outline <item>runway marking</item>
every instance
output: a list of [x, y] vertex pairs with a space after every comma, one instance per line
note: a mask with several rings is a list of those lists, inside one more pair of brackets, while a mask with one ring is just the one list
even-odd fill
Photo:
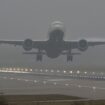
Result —
[[[105, 90], [105, 87], [101, 87], [93, 86], [83, 85], [72, 83], [66, 82], [68, 83], [63, 83], [63, 84], [58, 82], [54, 82], [52, 81], [51, 83], [54, 85], [62, 86], [65, 85], [66, 87], [70, 87], [73, 86], [71, 87], [84, 88], [89, 88], [93, 90], [95, 93], [95, 90]], [[23, 81], [28, 82], [32, 82], [36, 83], [40, 82], [41, 84], [41, 81], [42, 81], [43, 84], [46, 85], [50, 83], [50, 82], [44, 80], [45, 81], [42, 80], [40, 81], [36, 80], [31, 80], [19, 78], [15, 78], [11, 77], [12, 78], [4, 77], [0, 77], [0, 78], [5, 79], [9, 80], [7, 79], [14, 80]]]

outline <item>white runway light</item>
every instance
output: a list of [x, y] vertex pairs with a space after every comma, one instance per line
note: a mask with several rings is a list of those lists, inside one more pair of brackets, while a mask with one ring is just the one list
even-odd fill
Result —
[[70, 75], [71, 74], [74, 72], [70, 71]]
[[58, 73], [61, 71], [57, 70], [57, 74]]
[[57, 85], [57, 83], [55, 82], [52, 84]]
[[55, 70], [51, 70], [52, 74], [54, 71]]
[[64, 70], [63, 72], [64, 74], [68, 72]]
[[35, 80], [34, 79], [34, 83], [37, 83], [39, 81]]
[[28, 82], [27, 78], [26, 80], [25, 78], [25, 82]]
[[34, 70], [30, 69], [30, 73], [31, 72]]
[[96, 90], [96, 87], [94, 86], [91, 88], [94, 90]]
[[41, 70], [40, 68], [40, 72], [43, 72], [42, 68]]
[[81, 72], [78, 70], [77, 73], [78, 74]]
[[93, 75], [95, 75], [95, 72], [92, 72]]
[[87, 72], [83, 72], [86, 74], [87, 74]]
[[25, 68], [25, 72], [29, 71], [27, 70], [29, 69]]
[[69, 84], [65, 84], [65, 86], [69, 86]]
[[102, 72], [99, 74], [104, 75], [104, 73]]
[[43, 84], [46, 84], [48, 82], [44, 81], [43, 80]]
[[78, 85], [79, 88], [81, 88], [81, 85]]
[[12, 80], [15, 78], [10, 78]]
[[48, 69], [46, 69], [45, 72], [48, 72]]

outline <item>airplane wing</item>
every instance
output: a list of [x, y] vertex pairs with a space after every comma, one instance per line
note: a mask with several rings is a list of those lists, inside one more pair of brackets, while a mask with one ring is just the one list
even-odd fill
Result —
[[28, 43], [25, 41], [27, 41], [30, 43], [32, 43], [28, 41], [31, 41], [32, 41], [34, 49], [35, 48], [41, 48], [45, 46], [45, 42], [47, 41], [34, 41], [30, 39], [26, 39], [26, 40], [0, 40], [0, 44], [8, 44], [16, 46], [23, 46], [25, 42]]
[[[80, 46], [84, 47], [88, 46], [88, 47], [92, 46], [103, 45], [105, 44], [105, 41], [88, 41], [84, 39], [82, 39], [78, 41], [64, 41], [63, 48], [64, 46], [64, 50], [66, 50], [70, 48], [73, 49], [77, 49], [79, 46], [82, 47]], [[31, 39], [28, 39], [24, 40], [0, 40], [0, 44], [8, 44], [16, 46], [23, 46], [23, 45], [26, 40], [30, 40]], [[44, 48], [45, 45], [46, 47], [46, 41], [32, 41], [33, 43], [33, 47], [36, 48]]]
[[64, 47], [66, 51], [68, 48], [75, 49], [76, 49], [80, 47], [85, 47], [83, 48], [88, 47], [89, 47], [101, 45], [105, 45], [105, 41], [97, 41], [99, 40], [95, 41], [88, 41], [84, 39], [77, 41], [65, 41]]
[[19, 45], [23, 45], [23, 42], [25, 41], [19, 40], [0, 40], [0, 44], [11, 44], [16, 46]]
[[[36, 55], [40, 53], [37, 52], [23, 52], [23, 54], [35, 55], [36, 53]], [[79, 52], [75, 53], [71, 53], [71, 55], [81, 55], [81, 53], [77, 53]], [[63, 52], [60, 54], [64, 55], [67, 55], [67, 52]], [[46, 52], [41, 52], [41, 54], [46, 55]]]
[[89, 41], [88, 44], [88, 46], [93, 46], [100, 45], [104, 45], [105, 43], [105, 41]]

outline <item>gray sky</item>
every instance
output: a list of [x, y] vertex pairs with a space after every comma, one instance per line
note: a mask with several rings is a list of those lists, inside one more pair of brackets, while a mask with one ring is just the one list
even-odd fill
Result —
[[[89, 38], [105, 38], [105, 0], [0, 0], [0, 39], [20, 39], [31, 38], [37, 40], [46, 40], [49, 24], [54, 21], [57, 20], [63, 21], [66, 27], [66, 33], [65, 40], [79, 39], [84, 37]], [[99, 47], [91, 48], [80, 56], [76, 57], [74, 57], [74, 62], [70, 64], [66, 64], [66, 57], [62, 56], [54, 60], [50, 60], [50, 59], [45, 57], [45, 62], [41, 64], [42, 66], [47, 64], [47, 66], [49, 61], [49, 65], [54, 65], [58, 62], [61, 61], [59, 64], [61, 67], [63, 63], [63, 65], [69, 68], [72, 65], [77, 65], [82, 66], [80, 65], [93, 66], [104, 66], [105, 64], [105, 47], [103, 46]], [[21, 63], [25, 63], [23, 60], [31, 62], [36, 64], [38, 65], [40, 64], [31, 60], [36, 58], [33, 56], [24, 56], [21, 54], [22, 48], [17, 47], [17, 49], [13, 47], [8, 47], [0, 46], [1, 50], [2, 50], [0, 55], [2, 59], [1, 58], [0, 62], [7, 62], [7, 58], [12, 59], [12, 60], [17, 59], [16, 63], [21, 61]]]

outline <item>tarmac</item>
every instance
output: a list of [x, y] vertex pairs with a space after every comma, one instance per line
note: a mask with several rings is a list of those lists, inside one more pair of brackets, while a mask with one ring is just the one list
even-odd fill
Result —
[[65, 95], [74, 96], [91, 99], [105, 99], [105, 78], [104, 73], [95, 72], [87, 73], [86, 71], [84, 72], [78, 71], [74, 73], [70, 71], [62, 71], [51, 70], [47, 70], [39, 69], [41, 70], [35, 69], [33, 70], [29, 69], [25, 69], [25, 71], [21, 71], [20, 73], [19, 68], [17, 72], [15, 69], [15, 72], [12, 68], [7, 70], [1, 69], [0, 74], [0, 91], [5, 95], [26, 95], [51, 94], [60, 94]]

